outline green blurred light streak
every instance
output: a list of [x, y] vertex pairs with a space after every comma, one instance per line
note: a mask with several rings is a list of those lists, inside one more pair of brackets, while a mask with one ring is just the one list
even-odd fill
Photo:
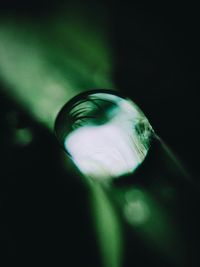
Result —
[[92, 183], [91, 200], [92, 210], [92, 214], [94, 215], [96, 222], [96, 232], [99, 239], [100, 250], [102, 255], [103, 266], [108, 267], [118, 267], [122, 266], [122, 262], [123, 248], [124, 246], [122, 233], [121, 224], [120, 220], [107, 195], [100, 185], [96, 184], [97, 183]]
[[[19, 103], [40, 122], [52, 129], [55, 118], [62, 105], [72, 97], [83, 90], [99, 87], [113, 87], [110, 76], [112, 71], [111, 56], [109, 53], [109, 48], [104, 39], [107, 37], [102, 34], [97, 35], [92, 33], [90, 28], [84, 28], [84, 24], [74, 19], [70, 21], [65, 21], [64, 18], [54, 18], [54, 20], [47, 21], [40, 26], [31, 21], [9, 21], [0, 19], [0, 77], [6, 88], [6, 92]], [[64, 29], [59, 31], [60, 27]]]
[[[80, 92], [93, 88], [114, 88], [111, 76], [113, 67], [113, 60], [111, 50], [108, 43], [105, 29], [99, 27], [95, 29], [95, 24], [86, 23], [86, 14], [83, 14], [83, 21], [80, 16], [75, 14], [70, 16], [61, 15], [57, 15], [53, 18], [37, 22], [29, 20], [20, 19], [5, 19], [1, 18], [0, 23], [0, 79], [5, 89], [5, 93], [19, 103], [30, 114], [37, 120], [52, 131], [56, 116], [61, 107], [72, 97]], [[102, 192], [93, 185], [91, 185], [91, 189], [94, 200], [94, 221], [97, 225], [97, 233], [101, 248], [103, 261], [105, 266], [114, 267], [120, 266], [122, 239], [119, 223], [114, 213], [112, 206]]]

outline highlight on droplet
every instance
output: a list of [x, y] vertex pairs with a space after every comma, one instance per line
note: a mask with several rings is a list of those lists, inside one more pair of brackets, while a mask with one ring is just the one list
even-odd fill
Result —
[[149, 150], [151, 138], [153, 132], [152, 128], [147, 119], [140, 109], [130, 100], [122, 97], [114, 91], [101, 90], [99, 91], [95, 90], [79, 95], [66, 104], [59, 114], [56, 123], [56, 133], [60, 141], [80, 171], [87, 177], [104, 181], [110, 178], [115, 178], [133, 172], [144, 160]]

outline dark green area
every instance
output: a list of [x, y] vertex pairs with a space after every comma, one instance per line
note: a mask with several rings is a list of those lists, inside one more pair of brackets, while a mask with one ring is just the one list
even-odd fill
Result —
[[[45, 265], [52, 264], [58, 266], [100, 266], [108, 259], [116, 263], [115, 251], [120, 251], [120, 247], [102, 260], [101, 252], [114, 247], [108, 236], [104, 237], [107, 245], [100, 250], [92, 221], [91, 211], [88, 207], [88, 188], [72, 175], [66, 172], [63, 167], [59, 149], [54, 137], [43, 127], [51, 128], [57, 112], [62, 105], [78, 92], [96, 87], [114, 87], [133, 99], [145, 113], [156, 131], [164, 138], [183, 161], [192, 175], [192, 180], [199, 184], [199, 110], [198, 85], [199, 75], [198, 71], [199, 59], [199, 20], [198, 7], [183, 3], [179, 5], [163, 4], [136, 5], [126, 4], [121, 1], [85, 1], [81, 5], [79, 1], [34, 1], [11, 1], [0, 2], [0, 78], [1, 82], [0, 111], [0, 139], [1, 156], [0, 189], [1, 228], [0, 233], [2, 267], [4, 259], [8, 265], [18, 265], [27, 266], [40, 264]], [[174, 209], [175, 218], [188, 243], [189, 258], [184, 266], [195, 267], [199, 266], [199, 232], [198, 228], [199, 201], [188, 201], [193, 194], [187, 191], [187, 186], [181, 187], [178, 182], [174, 190], [168, 183], [164, 184], [156, 170], [153, 185], [152, 178], [143, 180], [142, 185], [146, 188], [142, 194], [136, 194], [135, 198], [142, 196], [142, 202], [134, 206], [139, 217], [133, 217], [132, 222], [138, 227], [149, 207], [154, 207], [155, 200], [161, 202], [166, 200], [166, 206], [170, 209], [170, 199], [186, 210]], [[141, 234], [132, 231], [133, 227], [124, 223], [124, 232], [127, 244], [125, 252], [124, 266], [141, 266], [142, 262], [150, 264], [149, 258], [155, 265], [171, 267], [163, 256], [156, 258], [157, 254], [148, 251], [141, 240]], [[158, 240], [164, 236], [168, 237], [166, 233], [160, 233], [161, 229], [155, 235]], [[110, 225], [109, 216], [103, 220], [105, 229], [106, 222]], [[99, 214], [104, 214], [104, 209], [100, 205]], [[142, 190], [139, 181], [136, 187]], [[135, 250], [140, 252], [134, 257]], [[180, 195], [175, 192], [180, 189]], [[18, 102], [22, 107], [16, 106]]]

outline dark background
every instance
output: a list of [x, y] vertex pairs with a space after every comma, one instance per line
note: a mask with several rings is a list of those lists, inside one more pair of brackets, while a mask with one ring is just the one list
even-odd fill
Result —
[[[2, 266], [18, 263], [23, 266], [38, 265], [75, 266], [101, 266], [95, 237], [92, 231], [93, 228], [87, 206], [87, 191], [81, 182], [73, 178], [62, 169], [60, 151], [55, 137], [26, 114], [23, 109], [0, 92], [0, 149], [1, 153], [0, 188], [0, 259]], [[199, 100], [198, 96], [199, 56], [199, 18], [197, 5], [193, 6], [186, 4], [176, 5], [172, 4], [160, 5], [153, 4], [145, 5], [134, 5], [119, 1], [109, 1], [101, 2], [108, 12], [109, 24], [112, 34], [110, 39], [115, 55], [114, 79], [122, 92], [130, 97], [138, 104], [148, 117], [157, 133], [166, 141], [183, 163], [196, 183], [199, 184], [198, 170], [199, 160]], [[9, 1], [0, 3], [0, 14], [14, 14], [14, 16], [31, 16], [35, 18], [48, 15], [54, 12], [65, 1]], [[31, 129], [33, 136], [32, 142], [25, 145], [15, 142], [16, 130], [25, 128]], [[85, 1], [86, 5], [91, 6], [91, 13], [94, 6], [98, 6], [99, 2]]]

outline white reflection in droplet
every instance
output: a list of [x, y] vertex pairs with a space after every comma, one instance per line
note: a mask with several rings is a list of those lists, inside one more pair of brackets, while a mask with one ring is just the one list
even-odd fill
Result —
[[[108, 115], [111, 114], [109, 120], [102, 124], [97, 125], [89, 123], [72, 131], [65, 139], [64, 146], [71, 156], [74, 162], [84, 175], [102, 180], [111, 177], [118, 177], [124, 174], [133, 172], [144, 159], [148, 151], [149, 147], [150, 126], [144, 114], [135, 106], [133, 102], [111, 95], [110, 98], [116, 98], [117, 105], [116, 107], [106, 111]], [[142, 133], [137, 131], [136, 126], [142, 122], [144, 126], [148, 125], [147, 135], [144, 130]], [[104, 94], [99, 94], [99, 96], [106, 95]]]

